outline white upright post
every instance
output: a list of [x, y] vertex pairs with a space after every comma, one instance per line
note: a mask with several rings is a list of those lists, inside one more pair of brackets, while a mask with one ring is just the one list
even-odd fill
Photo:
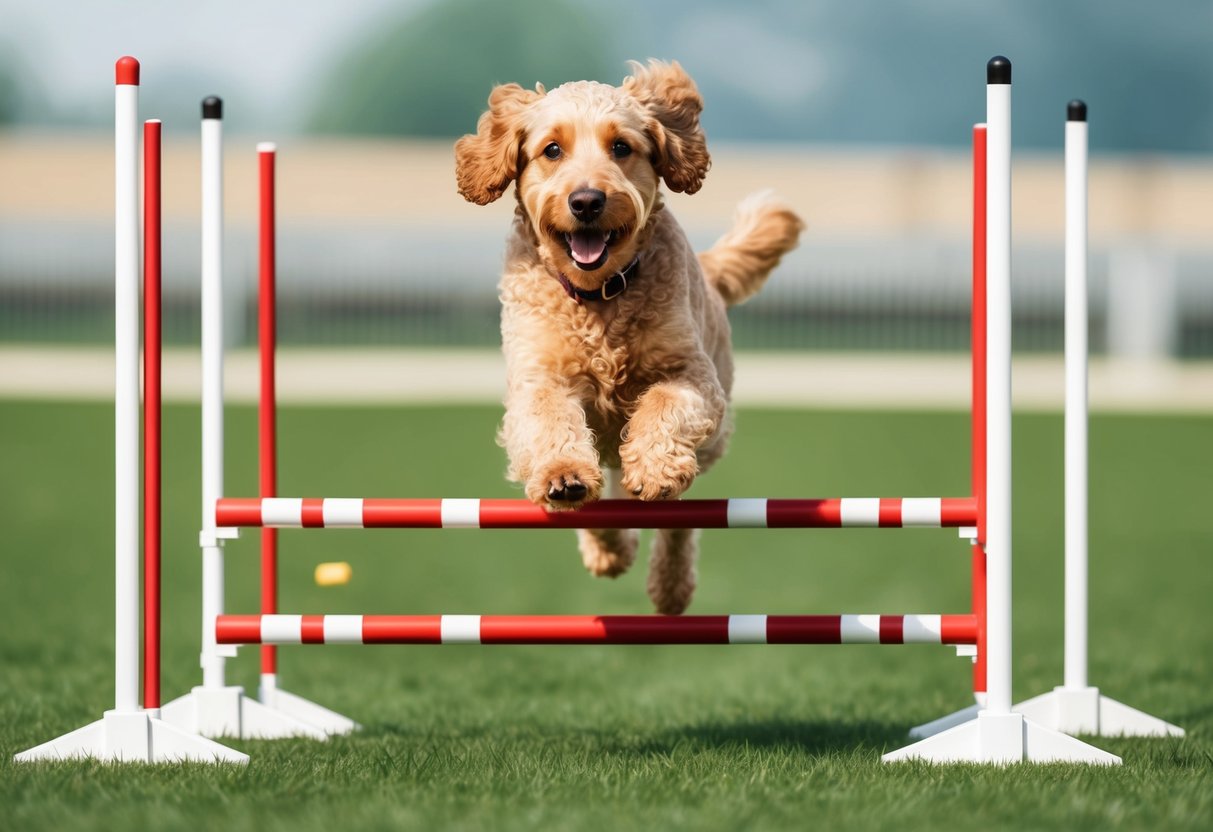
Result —
[[222, 101], [213, 95], [202, 102], [201, 148], [202, 182], [201, 310], [202, 314], [202, 493], [200, 545], [202, 557], [201, 686], [162, 707], [163, 719], [208, 737], [225, 736], [266, 739], [299, 735], [324, 740], [326, 732], [245, 696], [242, 687], [226, 685], [225, 660], [236, 656], [236, 647], [216, 643], [215, 622], [224, 610], [224, 539], [235, 537], [234, 530], [217, 528], [214, 507], [224, 491], [223, 453], [224, 449], [223, 376], [224, 351], [223, 324], [223, 188]]
[[1085, 103], [1074, 101], [1068, 105], [1065, 132], [1065, 316], [1064, 510], [1064, 688], [1078, 690], [1087, 688], [1088, 578], [1088, 388], [1087, 246], [1088, 134]]
[[1064, 508], [1064, 665], [1063, 686], [1016, 705], [1015, 710], [1042, 724], [1066, 733], [1108, 736], [1183, 736], [1183, 729], [1101, 695], [1099, 689], [1088, 684], [1088, 352], [1088, 128], [1086, 104], [1078, 99], [1068, 103], [1065, 133], [1065, 188], [1066, 210], [1065, 254], [1065, 400], [1064, 435], [1065, 473]]
[[987, 527], [987, 713], [997, 715], [1011, 713], [1011, 554], [1012, 548], [1011, 455], [1011, 293], [1010, 284], [1011, 238], [1011, 84], [1009, 61], [996, 59], [989, 64], [987, 90]]
[[90, 757], [110, 761], [152, 763], [185, 760], [246, 763], [248, 756], [160, 720], [139, 707], [140, 615], [141, 605], [139, 559], [140, 482], [140, 386], [139, 382], [140, 322], [139, 134], [138, 101], [140, 67], [136, 58], [125, 56], [116, 63], [115, 112], [115, 619], [115, 706], [102, 719], [15, 756], [15, 762], [82, 757]]
[[140, 234], [138, 214], [139, 155], [138, 84], [117, 84], [115, 90], [115, 439], [115, 711], [124, 712], [138, 711], [140, 599], [139, 545], [140, 445], [140, 384], [139, 380], [140, 326]]
[[201, 459], [202, 639], [201, 663], [204, 687], [214, 689], [225, 688], [225, 659], [230, 653], [217, 649], [212, 622], [224, 609], [224, 568], [222, 543], [217, 533], [213, 508], [224, 489], [223, 453], [224, 445], [223, 384], [224, 371], [222, 262], [223, 252], [223, 180], [222, 103], [215, 97], [204, 101], [201, 131], [201, 186], [202, 202], [201, 217], [202, 413]]
[[1030, 721], [1012, 710], [1012, 612], [1011, 295], [1011, 63], [999, 55], [987, 64], [987, 514], [985, 547], [987, 558], [987, 705], [974, 719], [883, 756], [886, 762], [917, 759], [933, 762], [978, 762], [998, 764], [1058, 761], [1117, 764], [1120, 758]]

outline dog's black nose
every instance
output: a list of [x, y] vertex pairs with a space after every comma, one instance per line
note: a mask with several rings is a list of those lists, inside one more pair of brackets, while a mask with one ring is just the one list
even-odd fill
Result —
[[591, 222], [600, 216], [605, 206], [606, 196], [604, 192], [596, 189], [582, 189], [570, 194], [568, 201], [571, 212], [578, 220], [585, 222]]

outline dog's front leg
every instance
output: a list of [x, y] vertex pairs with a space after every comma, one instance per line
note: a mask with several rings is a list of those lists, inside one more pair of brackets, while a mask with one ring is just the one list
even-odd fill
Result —
[[501, 437], [510, 460], [510, 478], [523, 484], [527, 498], [538, 504], [546, 504], [555, 509], [570, 509], [599, 498], [603, 484], [603, 477], [592, 433], [587, 425], [584, 409], [567, 385], [554, 379], [539, 379], [509, 392]]
[[713, 371], [699, 373], [655, 383], [643, 393], [626, 426], [620, 452], [623, 471], [622, 483], [625, 490], [643, 500], [675, 499], [688, 489], [699, 471], [697, 451], [720, 430], [725, 418], [726, 400]]

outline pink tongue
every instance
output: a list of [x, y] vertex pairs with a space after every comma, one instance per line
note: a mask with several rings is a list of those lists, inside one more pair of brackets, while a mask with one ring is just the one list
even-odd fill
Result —
[[575, 260], [583, 264], [590, 264], [596, 262], [601, 256], [606, 246], [602, 233], [594, 230], [574, 231], [570, 236], [570, 249]]

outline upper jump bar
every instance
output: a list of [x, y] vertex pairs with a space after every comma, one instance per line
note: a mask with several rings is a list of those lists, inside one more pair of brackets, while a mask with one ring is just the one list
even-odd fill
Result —
[[977, 629], [976, 615], [711, 615], [689, 616], [636, 615], [579, 616], [383, 615], [219, 615], [215, 620], [215, 637], [218, 644], [758, 644], [975, 644]]
[[574, 511], [552, 511], [523, 499], [456, 499], [268, 498], [219, 498], [216, 509], [217, 527], [321, 528], [579, 528], [612, 529], [728, 528], [959, 527], [977, 525], [977, 501], [975, 497], [786, 499], [742, 498], [646, 502], [627, 500], [604, 500], [588, 504]]

